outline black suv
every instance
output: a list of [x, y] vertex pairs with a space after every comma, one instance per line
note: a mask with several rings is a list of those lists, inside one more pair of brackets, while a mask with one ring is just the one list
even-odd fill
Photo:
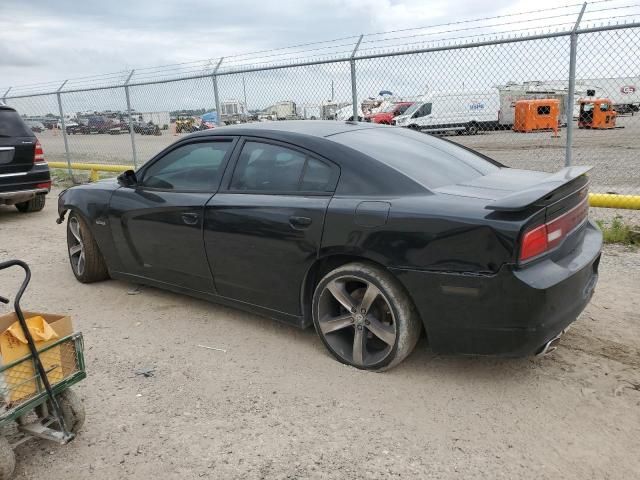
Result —
[[45, 197], [51, 187], [51, 179], [48, 165], [45, 160], [42, 148], [37, 138], [15, 110], [0, 102], [0, 205], [15, 205], [20, 212], [33, 212], [42, 210], [45, 205]]

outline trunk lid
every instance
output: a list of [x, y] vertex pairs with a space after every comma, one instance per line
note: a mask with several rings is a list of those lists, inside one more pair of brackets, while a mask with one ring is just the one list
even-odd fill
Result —
[[503, 168], [496, 172], [473, 179], [459, 184], [446, 186], [435, 189], [437, 193], [475, 198], [484, 203], [489, 215], [506, 220], [522, 222], [519, 245], [526, 232], [541, 225], [549, 224], [549, 249], [545, 250], [543, 256], [552, 255], [555, 259], [569, 254], [582, 242], [588, 214], [588, 190], [589, 180], [586, 174], [592, 167], [567, 167], [554, 174], [532, 171]]
[[567, 167], [554, 174], [534, 171], [504, 168], [490, 174], [478, 177], [466, 182], [445, 186], [435, 189], [436, 192], [445, 194], [475, 198], [485, 201], [487, 209], [496, 211], [511, 212], [521, 211], [535, 205], [541, 205], [546, 206], [563, 193], [570, 195], [581, 188], [587, 183], [585, 175], [592, 167]]

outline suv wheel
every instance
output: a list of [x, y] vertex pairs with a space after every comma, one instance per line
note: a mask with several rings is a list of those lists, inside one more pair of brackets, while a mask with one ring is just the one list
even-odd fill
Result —
[[320, 281], [314, 293], [312, 309], [315, 328], [327, 349], [340, 362], [362, 369], [379, 371], [391, 368], [399, 363], [412, 352], [420, 336], [422, 325], [411, 300], [402, 287], [390, 273], [378, 267], [363, 263], [350, 263], [332, 271]]
[[40, 211], [44, 208], [46, 201], [46, 194], [36, 194], [35, 197], [28, 201], [17, 203], [16, 202], [15, 206], [19, 212], [23, 213], [27, 213]]

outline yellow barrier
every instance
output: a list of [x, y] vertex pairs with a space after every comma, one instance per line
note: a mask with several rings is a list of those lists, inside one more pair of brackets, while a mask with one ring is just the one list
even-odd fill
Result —
[[[609, 194], [589, 193], [589, 203], [592, 207], [640, 210], [640, 195], [627, 195]], [[90, 170], [90, 180], [95, 181], [99, 179], [97, 172], [100, 171], [114, 172], [119, 173], [133, 168], [132, 166], [122, 165], [108, 165], [85, 163], [72, 163], [71, 168], [75, 170]], [[68, 169], [67, 162], [48, 162], [51, 168], [55, 168]]]
[[[90, 181], [96, 181], [99, 179], [97, 171], [102, 171], [120, 173], [134, 168], [132, 166], [122, 165], [109, 165], [85, 163], [72, 163], [70, 167], [74, 170], [90, 170]], [[69, 165], [65, 162], [48, 162], [49, 166], [53, 168], [68, 169]]]
[[626, 209], [631, 209], [640, 210], [640, 195], [627, 195], [609, 194], [589, 193], [589, 204], [593, 207], [609, 208]]

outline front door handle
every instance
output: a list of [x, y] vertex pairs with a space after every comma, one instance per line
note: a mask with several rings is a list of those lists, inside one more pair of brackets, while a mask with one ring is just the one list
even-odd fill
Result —
[[182, 214], [182, 219], [184, 223], [189, 225], [193, 225], [197, 224], [199, 219], [199, 215], [196, 213], [188, 212]]
[[312, 221], [312, 219], [308, 217], [298, 216], [290, 216], [289, 221], [290, 225], [295, 229], [302, 229], [306, 228], [311, 225]]

